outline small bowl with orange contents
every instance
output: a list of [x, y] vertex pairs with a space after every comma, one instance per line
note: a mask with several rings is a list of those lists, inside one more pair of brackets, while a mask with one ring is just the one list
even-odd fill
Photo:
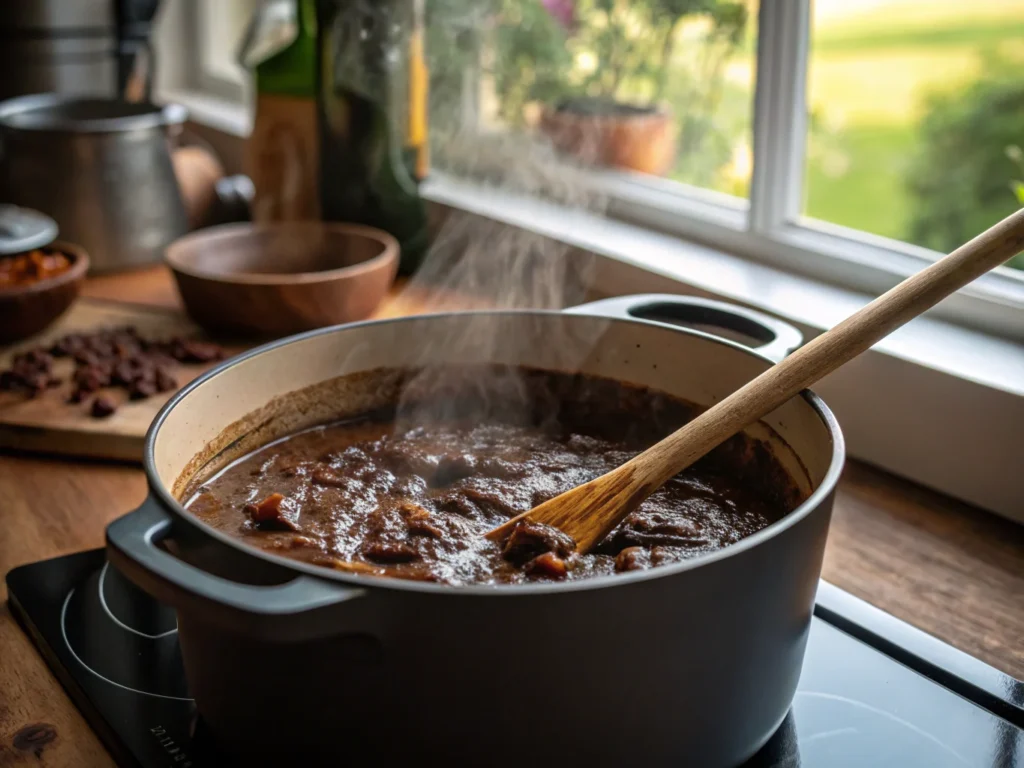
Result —
[[[0, 344], [6, 344], [32, 336], [48, 327], [68, 309], [77, 296], [89, 266], [89, 259], [84, 250], [72, 244], [53, 240], [57, 227], [45, 225], [49, 220], [39, 214], [7, 206], [0, 206], [0, 275]], [[21, 230], [25, 220], [42, 225], [29, 234]]]

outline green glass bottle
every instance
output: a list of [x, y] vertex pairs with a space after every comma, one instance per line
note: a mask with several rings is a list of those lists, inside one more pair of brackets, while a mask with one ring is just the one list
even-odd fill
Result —
[[318, 50], [318, 111], [320, 134], [320, 202], [325, 220], [350, 221], [380, 228], [395, 236], [402, 246], [401, 274], [411, 274], [419, 265], [428, 245], [427, 211], [419, 189], [429, 170], [427, 108], [428, 77], [424, 48], [424, 0], [317, 0]]

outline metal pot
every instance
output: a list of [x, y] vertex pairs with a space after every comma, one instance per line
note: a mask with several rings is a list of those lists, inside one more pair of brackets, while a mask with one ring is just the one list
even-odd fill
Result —
[[[836, 486], [844, 459], [843, 437], [829, 409], [810, 391], [788, 402], [749, 431], [764, 440], [808, 491], [807, 501], [782, 520], [726, 549], [671, 566], [564, 584], [458, 588], [326, 571], [248, 547], [190, 515], [179, 502], [187, 484], [255, 447], [298, 428], [361, 411], [390, 396], [359, 382], [373, 370], [422, 364], [425, 345], [436, 362], [462, 363], [471, 355], [458, 346], [428, 344], [458, 329], [487, 326], [507, 343], [489, 345], [488, 361], [558, 370], [575, 370], [654, 388], [705, 405], [735, 390], [799, 344], [799, 332], [760, 314], [699, 299], [653, 296], [609, 300], [562, 313], [535, 311], [434, 315], [342, 326], [287, 339], [234, 359], [185, 389], [159, 414], [148, 435], [144, 460], [151, 494], [142, 508], [112, 524], [107, 531], [109, 557], [131, 580], [178, 611], [180, 646], [190, 689], [220, 748], [253, 764], [337, 764], [434, 758], [458, 765], [518, 765], [537, 756], [570, 765], [692, 765], [712, 768], [737, 765], [758, 751], [784, 719], [798, 683]], [[759, 351], [678, 324], [722, 326], [759, 340]]]
[[187, 112], [177, 104], [161, 107], [108, 100], [43, 94], [11, 99], [0, 104], [0, 200], [43, 211], [58, 221], [62, 237], [80, 244], [91, 254], [93, 272], [106, 272], [160, 262], [165, 246], [188, 231], [188, 222], [171, 160], [170, 138], [181, 130]]

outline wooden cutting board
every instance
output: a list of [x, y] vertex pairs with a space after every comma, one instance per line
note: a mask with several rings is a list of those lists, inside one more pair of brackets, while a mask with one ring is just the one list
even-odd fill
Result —
[[[73, 386], [66, 381], [59, 386], [31, 399], [20, 393], [0, 392], [0, 448], [141, 462], [145, 435], [152, 420], [173, 393], [160, 394], [142, 401], [127, 401], [123, 390], [100, 390], [113, 393], [123, 403], [113, 415], [102, 420], [90, 416], [88, 403], [72, 404], [66, 402]], [[59, 322], [35, 337], [8, 347], [0, 347], [0, 371], [9, 368], [14, 355], [30, 347], [51, 343], [68, 333], [89, 332], [125, 325], [134, 325], [143, 337], [158, 340], [180, 335], [192, 338], [204, 338], [202, 332], [179, 310], [88, 298], [80, 298]], [[173, 371], [179, 386], [183, 386], [217, 363], [200, 365], [176, 365]], [[54, 373], [64, 378], [74, 366], [69, 360], [57, 360]], [[236, 354], [245, 348], [226, 346], [228, 354]]]

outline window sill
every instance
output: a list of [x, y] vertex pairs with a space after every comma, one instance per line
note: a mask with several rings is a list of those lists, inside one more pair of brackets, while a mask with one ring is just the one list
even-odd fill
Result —
[[[815, 388], [829, 403], [843, 424], [851, 456], [1024, 523], [1024, 486], [1017, 478], [1020, 435], [1024, 430], [1024, 345], [926, 316], [916, 320], [883, 341], [870, 352], [828, 377]], [[694, 293], [719, 298], [765, 311], [795, 324], [811, 339], [869, 302], [872, 297], [753, 262], [725, 252], [587, 212], [568, 211], [551, 204], [434, 175], [423, 190], [430, 201], [525, 229], [599, 256], [594, 291], [602, 295], [659, 292]]]
[[[656, 282], [636, 269], [712, 295], [765, 311], [796, 324], [812, 336], [830, 328], [868, 303], [869, 296], [764, 265], [716, 249], [585, 211], [567, 211], [550, 204], [479, 187], [447, 177], [434, 176], [423, 191], [429, 200], [530, 230], [603, 257], [595, 290], [622, 294], [619, 279], [628, 279], [636, 290], [657, 291]], [[875, 349], [888, 355], [1013, 394], [1024, 396], [1024, 345], [924, 316], [879, 343]]]

